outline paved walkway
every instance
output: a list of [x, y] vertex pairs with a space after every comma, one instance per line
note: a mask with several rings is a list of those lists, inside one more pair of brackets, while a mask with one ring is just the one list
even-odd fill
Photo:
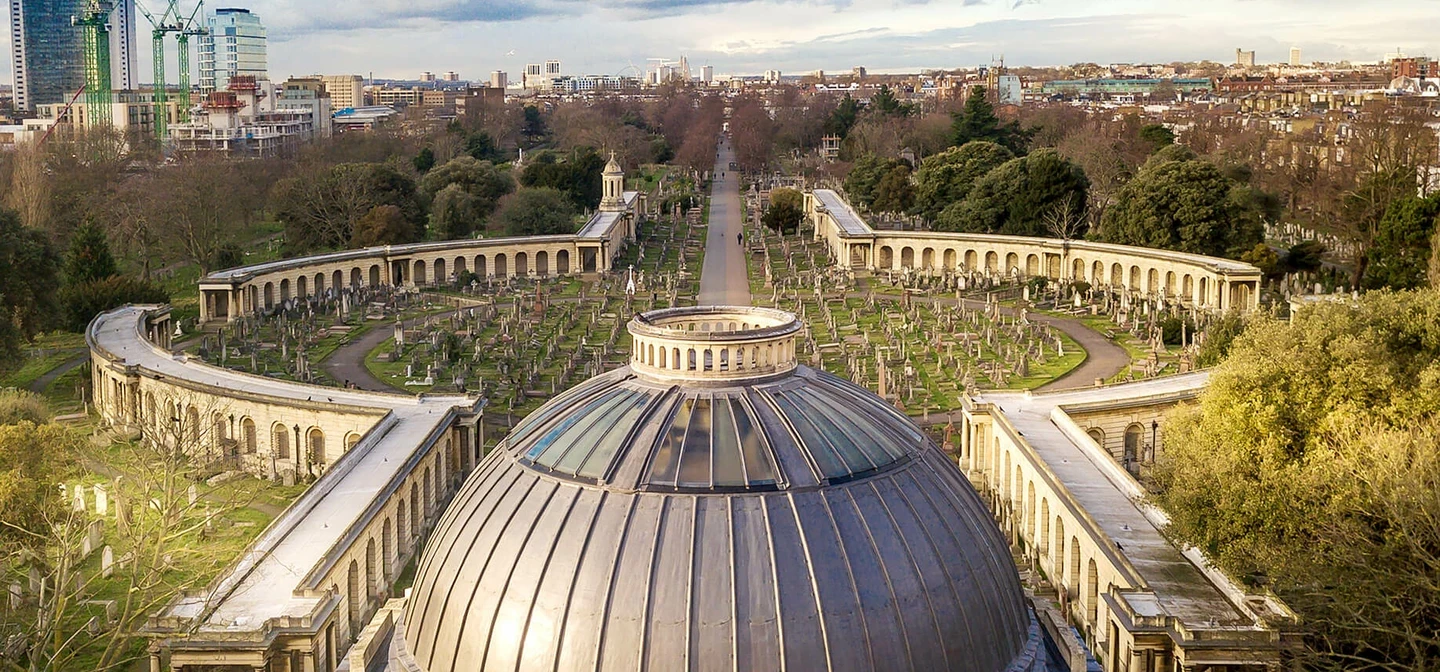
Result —
[[735, 154], [725, 138], [719, 146], [712, 184], [708, 237], [700, 284], [698, 305], [727, 305], [750, 306], [751, 301], [744, 249], [737, 240], [743, 229], [744, 208], [739, 192], [739, 176], [728, 167]]

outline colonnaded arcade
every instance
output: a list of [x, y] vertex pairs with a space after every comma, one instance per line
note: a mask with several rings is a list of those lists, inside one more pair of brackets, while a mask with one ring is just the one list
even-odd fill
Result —
[[[100, 315], [88, 328], [95, 399], [103, 420], [116, 426], [193, 427], [208, 434], [206, 449], [236, 455], [247, 471], [270, 479], [316, 479], [308, 489], [206, 590], [180, 596], [150, 620], [152, 671], [238, 670], [285, 672], [375, 669], [395, 662], [398, 620], [407, 599], [391, 592], [399, 569], [421, 552], [427, 534], [471, 471], [509, 454], [484, 455], [483, 402], [470, 396], [384, 394], [289, 383], [215, 367], [170, 352], [169, 311], [163, 306], [133, 306]], [[1163, 537], [1164, 513], [1137, 503], [1140, 486], [1120, 455], [1154, 448], [1164, 410], [1197, 394], [1207, 379], [1203, 373], [1054, 394], [983, 392], [968, 396], [959, 412], [954, 461], [976, 489], [1025, 567], [1055, 592], [1026, 602], [1033, 635], [1038, 627], [1068, 669], [1083, 669], [1087, 649], [1106, 670], [1257, 670], [1283, 667], [1295, 617], [1271, 596], [1248, 594], [1192, 549], [1175, 548]], [[880, 272], [941, 267], [1004, 278], [1086, 279], [1100, 288], [1179, 302], [1196, 311], [1254, 310], [1261, 273], [1249, 265], [1192, 255], [1093, 243], [998, 236], [875, 231], [835, 193], [818, 190], [806, 196], [807, 218], [842, 268]], [[360, 285], [424, 286], [466, 270], [481, 276], [606, 274], [646, 211], [643, 197], [620, 189], [621, 172], [607, 165], [603, 208], [576, 235], [473, 240], [385, 247], [300, 258], [213, 273], [201, 280], [203, 324], [271, 310], [289, 299]], [[712, 326], [713, 334], [632, 325], [631, 369], [654, 381], [766, 379], [794, 368], [794, 331], [774, 332], [794, 319], [766, 314], [750, 323], [738, 307], [736, 326]], [[769, 422], [757, 435], [768, 445], [820, 441], [789, 422]], [[725, 669], [751, 669], [736, 657]], [[869, 612], [843, 616], [868, 623]], [[916, 455], [939, 454], [932, 443]], [[635, 619], [661, 618], [648, 610]]]

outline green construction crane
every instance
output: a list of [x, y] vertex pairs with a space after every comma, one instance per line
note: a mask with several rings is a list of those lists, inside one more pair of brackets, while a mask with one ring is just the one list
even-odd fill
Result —
[[112, 123], [112, 96], [108, 20], [115, 6], [108, 0], [88, 0], [81, 14], [71, 17], [72, 25], [82, 28], [85, 74], [84, 96], [87, 126], [91, 128], [109, 127]]
[[[197, 17], [203, 17], [203, 2], [198, 2], [188, 19], [183, 22], [183, 28], [177, 35], [178, 50], [179, 78], [178, 104], [180, 119], [183, 123], [189, 120], [191, 85], [190, 47], [189, 36], [205, 36], [209, 30], [202, 25], [197, 24]], [[179, 17], [179, 12], [177, 4], [178, 0], [171, 0], [172, 11]]]
[[163, 147], [168, 131], [168, 117], [164, 38], [166, 33], [183, 31], [178, 18], [173, 15], [176, 6], [173, 0], [159, 19], [137, 2], [136, 7], [152, 27], [153, 109], [154, 129], [158, 141]]

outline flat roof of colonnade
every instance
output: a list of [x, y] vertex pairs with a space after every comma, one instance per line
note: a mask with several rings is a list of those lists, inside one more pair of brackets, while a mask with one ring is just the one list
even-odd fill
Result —
[[1234, 260], [1176, 251], [1083, 240], [1066, 240], [1010, 235], [950, 232], [875, 230], [835, 190], [817, 189], [811, 193], [838, 225], [842, 237], [914, 239], [920, 241], [972, 242], [979, 244], [1005, 244], [1066, 249], [1072, 253], [1079, 251], [1131, 256], [1153, 260], [1205, 267], [1222, 274], [1247, 276], [1247, 279], [1260, 279], [1262, 272], [1252, 265]]
[[137, 368], [143, 376], [169, 379], [274, 398], [276, 403], [325, 403], [372, 408], [387, 415], [280, 515], [206, 592], [214, 598], [180, 596], [162, 611], [160, 618], [201, 619], [193, 633], [238, 633], [260, 630], [270, 618], [310, 616], [321, 600], [320, 592], [305, 595], [321, 570], [345, 549], [336, 547], [369, 523], [373, 503], [402, 480], [412, 466], [417, 449], [436, 439], [458, 412], [478, 412], [480, 400], [463, 396], [404, 396], [298, 384], [223, 369], [165, 351], [144, 338], [141, 329], [147, 314], [160, 306], [129, 306], [97, 316], [86, 331], [90, 347], [116, 364]]
[[[258, 276], [279, 271], [294, 270], [315, 265], [366, 260], [388, 257], [405, 256], [479, 247], [494, 247], [521, 244], [571, 243], [608, 238], [614, 226], [620, 221], [624, 211], [596, 211], [575, 234], [465, 239], [423, 242], [371, 247], [310, 255], [215, 271], [201, 278], [200, 284], [229, 284], [246, 281]], [[623, 193], [622, 198], [627, 210], [633, 207], [639, 197], [639, 192], [629, 191]]]
[[[1208, 382], [1209, 372], [1197, 372], [1132, 383], [1054, 393], [986, 392], [973, 397], [974, 404], [992, 404], [1029, 445], [1077, 503], [1091, 517], [1148, 586], [1165, 613], [1193, 628], [1251, 626], [1257, 619], [1241, 610], [1242, 595], [1237, 585], [1214, 569], [1202, 569], [1194, 558], [1204, 559], [1197, 551], [1183, 552], [1165, 538], [1155, 520], [1157, 510], [1147, 515], [1138, 499], [1141, 486], [1096, 446], [1082, 446], [1071, 432], [1062, 430], [1054, 415], [1070, 408], [1141, 401], [1172, 399], [1201, 391]], [[1268, 609], [1283, 614], [1287, 609], [1273, 602]]]

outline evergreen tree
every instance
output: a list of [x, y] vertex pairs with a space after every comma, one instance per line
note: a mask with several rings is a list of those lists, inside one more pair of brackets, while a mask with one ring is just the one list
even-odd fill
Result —
[[964, 199], [976, 182], [986, 174], [1013, 158], [1013, 153], [996, 143], [985, 141], [974, 141], [958, 147], [953, 147], [924, 159], [915, 175], [915, 212], [932, 221], [947, 207]]
[[[938, 230], [1032, 236], [1052, 236], [1047, 217], [1061, 209], [1071, 212], [1082, 222], [1089, 182], [1081, 168], [1058, 154], [1055, 150], [1046, 148], [1023, 157], [1016, 158], [991, 171], [977, 181], [964, 200], [948, 207], [942, 212], [936, 226]], [[1080, 236], [1086, 232], [1082, 226], [1071, 235]]]
[[65, 277], [68, 284], [77, 285], [114, 276], [119, 273], [118, 268], [109, 246], [108, 240], [104, 232], [94, 222], [88, 221], [77, 228], [72, 237], [65, 264]]
[[1002, 145], [1017, 155], [1025, 153], [1031, 132], [1021, 129], [1018, 121], [1002, 122], [995, 114], [993, 106], [988, 99], [984, 87], [975, 87], [971, 92], [962, 112], [953, 116], [952, 127], [952, 145], [959, 146], [978, 140], [990, 141]]
[[1440, 212], [1440, 197], [1421, 198], [1405, 197], [1391, 203], [1380, 223], [1372, 244], [1367, 251], [1369, 264], [1362, 285], [1369, 289], [1389, 288], [1396, 289], [1411, 289], [1426, 286], [1427, 265], [1432, 253], [1430, 240], [1436, 229], [1436, 219]]
[[844, 139], [853, 127], [857, 123], [860, 109], [859, 103], [847, 93], [834, 110], [824, 124], [824, 132], [828, 135], [832, 135]]
[[415, 170], [423, 175], [433, 168], [436, 162], [436, 158], [432, 149], [428, 147], [424, 147], [412, 160]]

